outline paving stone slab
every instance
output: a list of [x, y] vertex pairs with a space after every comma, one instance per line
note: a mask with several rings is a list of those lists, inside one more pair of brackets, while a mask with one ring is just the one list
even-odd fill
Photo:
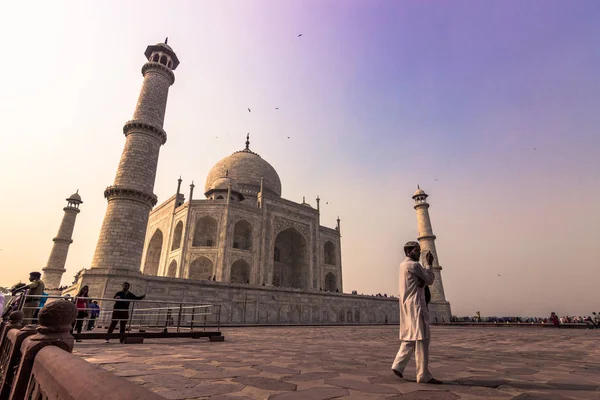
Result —
[[189, 379], [181, 375], [173, 374], [155, 374], [151, 375], [144, 375], [137, 378], [157, 386], [168, 388], [189, 388], [201, 383], [199, 380], [195, 380]]
[[360, 391], [367, 393], [383, 393], [381, 394], [390, 393], [398, 393], [398, 390], [390, 387], [381, 385], [373, 384], [369, 382], [364, 382], [356, 380], [339, 378], [333, 378], [329, 379], [326, 379], [325, 382], [327, 384]]
[[451, 400], [460, 399], [461, 397], [451, 392], [447, 391], [435, 391], [419, 390], [407, 394], [394, 396], [390, 397], [386, 397], [386, 399], [393, 400]]
[[461, 378], [455, 381], [455, 383], [460, 385], [475, 386], [495, 388], [508, 382], [504, 379], [496, 378], [488, 376], [469, 376], [471, 377]]
[[348, 396], [349, 394], [348, 390], [343, 388], [329, 387], [318, 387], [314, 388], [292, 392], [270, 395], [269, 400], [325, 400], [339, 398]]
[[243, 389], [244, 385], [229, 383], [221, 383], [217, 384], [203, 384], [190, 388], [162, 391], [158, 392], [159, 395], [170, 400], [184, 400], [210, 396], [228, 393], [237, 392]]
[[271, 365], [260, 365], [252, 367], [259, 370], [277, 374], [288, 375], [295, 374], [299, 374], [300, 370], [293, 369]]
[[280, 381], [275, 379], [257, 376], [245, 376], [234, 379], [233, 381], [246, 385], [253, 386], [258, 388], [267, 390], [288, 391], [292, 391], [296, 390], [296, 385], [291, 383], [285, 382]]
[[282, 378], [282, 380], [295, 382], [306, 381], [316, 380], [321, 379], [334, 378], [339, 376], [339, 372], [323, 371], [316, 372], [312, 372], [296, 375], [286, 376]]
[[222, 371], [201, 371], [192, 376], [191, 378], [202, 380], [219, 380], [229, 378], [234, 378], [251, 375], [256, 375], [260, 373], [260, 371], [248, 368], [242, 369], [225, 369]]
[[511, 400], [569, 400], [569, 398], [563, 396], [555, 393], [540, 393], [533, 392], [529, 393], [524, 393], [517, 396]]

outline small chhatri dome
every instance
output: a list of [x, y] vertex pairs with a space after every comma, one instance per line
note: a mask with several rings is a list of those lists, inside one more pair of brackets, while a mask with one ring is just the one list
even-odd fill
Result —
[[245, 195], [256, 196], [260, 190], [261, 186], [261, 176], [263, 179], [263, 190], [264, 190], [281, 197], [281, 182], [277, 173], [273, 167], [256, 153], [250, 150], [249, 133], [246, 139], [246, 145], [244, 149], [236, 152], [229, 156], [224, 158], [215, 164], [208, 174], [205, 185], [205, 191], [208, 192], [216, 181], [223, 177], [223, 170], [228, 170], [228, 177], [232, 179], [236, 182], [240, 192]]
[[81, 197], [78, 193], [78, 189], [75, 193], [70, 196], [66, 200], [70, 202], [81, 203], [83, 203], [81, 199]]
[[239, 192], [239, 189], [237, 183], [232, 179], [228, 177], [223, 177], [214, 181], [212, 185], [211, 186], [210, 190], [216, 190], [227, 191], [229, 187], [230, 184], [231, 186], [231, 190], [234, 192]]
[[231, 193], [236, 195], [239, 201], [244, 200], [244, 197], [234, 179], [229, 176], [229, 171], [227, 170], [225, 175], [213, 181], [209, 189], [205, 191], [205, 196], [208, 198], [215, 193], [226, 194], [231, 188]]
[[421, 198], [425, 198], [425, 200], [428, 196], [420, 187], [418, 184], [417, 189], [412, 197], [414, 199]]
[[161, 52], [167, 54], [171, 59], [173, 63], [171, 70], [175, 70], [180, 63], [177, 56], [171, 47], [167, 44], [168, 38], [166, 38], [164, 43], [156, 43], [158, 44], [148, 46], [144, 54], [149, 61], [154, 52]]

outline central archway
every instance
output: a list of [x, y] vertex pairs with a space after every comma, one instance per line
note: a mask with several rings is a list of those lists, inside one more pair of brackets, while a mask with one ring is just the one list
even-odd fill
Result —
[[273, 286], [288, 287], [306, 289], [308, 288], [309, 269], [308, 263], [306, 239], [294, 228], [288, 228], [277, 235], [273, 251], [274, 257], [273, 281]]

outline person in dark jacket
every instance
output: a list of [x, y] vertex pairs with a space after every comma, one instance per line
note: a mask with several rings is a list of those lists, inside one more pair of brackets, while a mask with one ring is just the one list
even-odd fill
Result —
[[[118, 322], [120, 325], [120, 342], [123, 343], [127, 322], [129, 318], [129, 312], [130, 300], [141, 300], [145, 298], [145, 295], [137, 296], [129, 291], [131, 285], [127, 282], [124, 282], [122, 286], [122, 291], [117, 292], [113, 297], [115, 299], [119, 299], [114, 304], [112, 316], [112, 320], [107, 332], [108, 334], [112, 333]], [[109, 338], [105, 339], [105, 343], [109, 343]]]

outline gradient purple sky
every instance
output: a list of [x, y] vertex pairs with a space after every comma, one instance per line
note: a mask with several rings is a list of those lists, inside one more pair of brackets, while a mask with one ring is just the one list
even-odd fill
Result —
[[585, 314], [600, 310], [598, 291], [600, 250], [599, 114], [600, 82], [600, 3], [596, 1], [295, 1], [267, 1], [107, 1], [99, 3], [64, 1], [4, 4], [0, 28], [4, 59], [0, 66], [4, 81], [0, 95], [1, 134], [0, 175], [4, 195], [0, 197], [0, 284], [10, 285], [45, 266], [69, 194], [79, 188], [84, 201], [75, 229], [63, 283], [69, 283], [77, 270], [90, 264], [106, 205], [102, 190], [112, 183], [124, 141], [120, 127], [131, 117], [140, 87], [144, 48], [167, 37], [181, 61], [169, 99], [165, 128], [170, 137], [161, 152], [155, 190], [160, 202], [173, 194], [180, 174], [186, 187], [193, 179], [201, 187], [212, 164], [243, 146], [245, 133], [251, 132], [252, 148], [273, 165], [281, 176], [284, 197], [293, 200], [323, 198], [322, 223], [333, 227], [338, 213], [342, 221], [342, 249], [345, 291], [397, 293], [398, 265], [402, 258], [402, 244], [417, 235], [411, 196], [417, 183], [430, 194], [431, 214], [446, 292], [455, 314], [514, 315]]

